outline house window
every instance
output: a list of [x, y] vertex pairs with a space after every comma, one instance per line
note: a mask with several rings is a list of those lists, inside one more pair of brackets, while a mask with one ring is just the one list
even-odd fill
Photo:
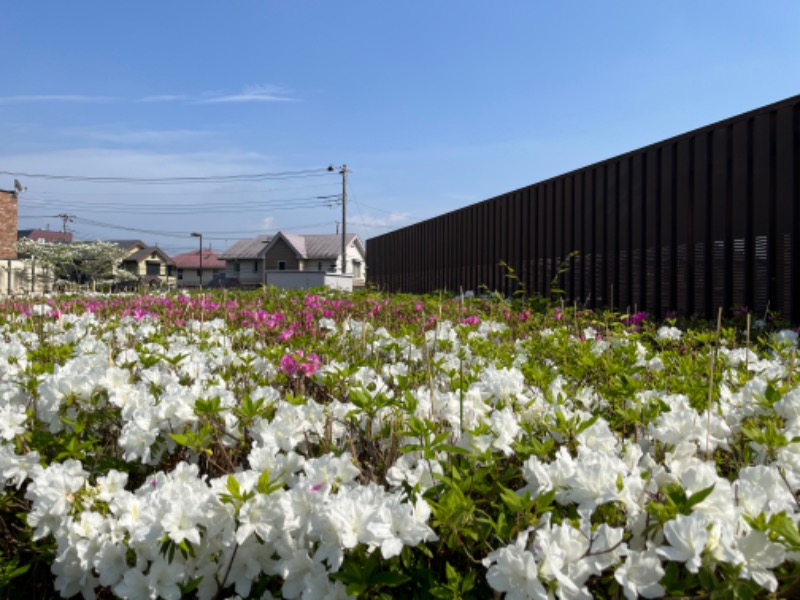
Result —
[[183, 269], [178, 269], [177, 272], [177, 278], [178, 280], [182, 280], [183, 278]]
[[146, 264], [146, 275], [151, 276], [157, 276], [161, 274], [161, 264], [157, 262], [152, 262], [148, 261]]
[[286, 261], [284, 261], [280, 260], [282, 261], [277, 261], [277, 269], [281, 271], [286, 270]]
[[318, 263], [318, 271], [322, 271], [323, 270], [323, 266], [321, 261], [319, 262]]
[[356, 279], [361, 279], [362, 277], [361, 266], [362, 266], [360, 261], [352, 260], [353, 266], [353, 277]]
[[197, 274], [198, 278], [202, 276], [202, 273], [200, 269], [197, 269]]
[[239, 272], [240, 270], [240, 264], [238, 261], [234, 261], [236, 262], [233, 262], [233, 266], [234, 272]]
[[258, 268], [258, 263], [257, 261], [253, 261], [253, 272], [256, 273], [257, 273], [259, 269]]

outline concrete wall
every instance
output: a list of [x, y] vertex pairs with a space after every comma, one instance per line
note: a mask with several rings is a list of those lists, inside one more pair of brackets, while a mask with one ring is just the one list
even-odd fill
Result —
[[0, 260], [0, 296], [48, 291], [52, 288], [52, 274], [40, 264], [27, 260], [7, 260]]
[[[200, 283], [200, 279], [198, 275], [198, 267], [182, 267], [177, 269], [176, 270], [176, 279], [178, 287], [199, 287]], [[218, 268], [207, 268], [203, 268], [202, 284], [205, 285], [209, 284], [212, 280], [214, 276], [225, 271], [224, 269]], [[182, 278], [177, 278], [178, 273], [182, 272]], [[231, 275], [225, 275], [229, 277]]]
[[343, 275], [316, 271], [272, 271], [268, 270], [266, 273], [267, 279], [267, 285], [277, 287], [281, 289], [305, 289], [324, 286], [344, 290], [352, 290], [353, 286], [353, 280], [352, 276]]

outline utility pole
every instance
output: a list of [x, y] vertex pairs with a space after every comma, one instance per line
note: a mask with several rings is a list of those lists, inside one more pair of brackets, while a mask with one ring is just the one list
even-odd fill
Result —
[[341, 243], [342, 265], [341, 271], [343, 275], [346, 274], [347, 269], [346, 250], [346, 228], [347, 194], [347, 175], [348, 171], [346, 164], [343, 164], [340, 171], [342, 178], [342, 239]]
[[62, 228], [62, 232], [66, 237], [67, 231], [67, 223], [74, 221], [74, 215], [64, 214], [60, 214], [55, 216], [61, 219], [63, 223]]
[[328, 172], [332, 172], [338, 169], [338, 171], [342, 176], [342, 217], [341, 250], [341, 274], [346, 274], [347, 267], [346, 260], [346, 227], [347, 205], [347, 175], [350, 171], [345, 163], [342, 166], [337, 168], [332, 165], [327, 168]]

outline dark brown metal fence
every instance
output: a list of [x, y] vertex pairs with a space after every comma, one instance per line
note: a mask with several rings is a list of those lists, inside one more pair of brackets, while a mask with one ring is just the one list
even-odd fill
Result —
[[[746, 306], [759, 315], [768, 309], [799, 323], [800, 315], [800, 96], [779, 102], [375, 238], [367, 240], [368, 281], [388, 291], [429, 292], [436, 290], [497, 290], [511, 295], [522, 281], [530, 293], [549, 294], [553, 286], [565, 290], [568, 302], [651, 312], [660, 316], [671, 310], [713, 316], [720, 307]], [[508, 277], [511, 267], [519, 280]]]

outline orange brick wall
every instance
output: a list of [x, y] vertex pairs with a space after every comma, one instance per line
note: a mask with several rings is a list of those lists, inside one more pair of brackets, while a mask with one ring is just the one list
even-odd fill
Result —
[[18, 199], [13, 192], [4, 191], [0, 190], [0, 259], [17, 259]]

